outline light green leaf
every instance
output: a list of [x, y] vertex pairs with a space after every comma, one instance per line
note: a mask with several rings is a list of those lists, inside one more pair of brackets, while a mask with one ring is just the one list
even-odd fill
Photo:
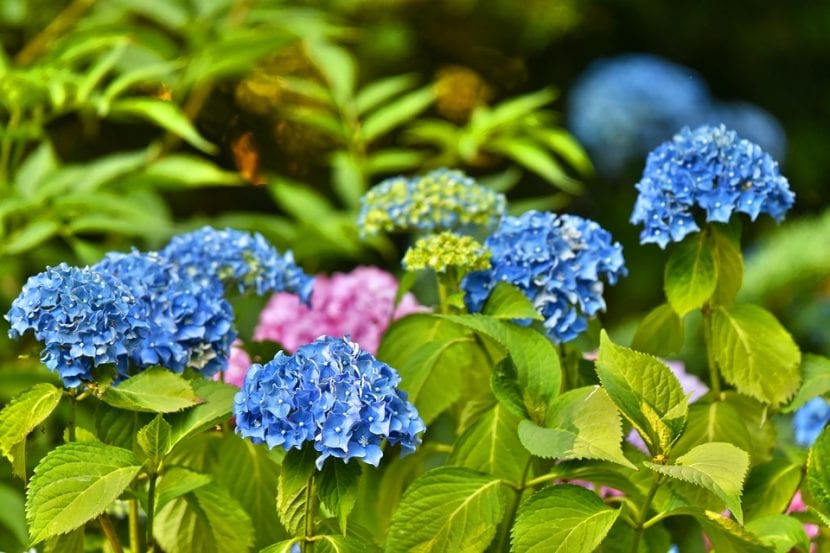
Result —
[[356, 68], [354, 59], [348, 51], [343, 48], [332, 43], [317, 40], [306, 42], [305, 48], [309, 57], [331, 87], [333, 95], [337, 102], [342, 104], [352, 97], [356, 75]]
[[348, 208], [357, 208], [360, 204], [360, 198], [367, 188], [362, 169], [357, 158], [346, 151], [337, 151], [332, 156], [331, 163], [333, 171], [333, 187], [339, 197]]
[[435, 94], [431, 85], [406, 94], [379, 108], [366, 118], [362, 127], [362, 134], [366, 142], [371, 142], [399, 126], [411, 120], [430, 106], [435, 101]]
[[718, 276], [715, 261], [711, 247], [704, 233], [697, 233], [681, 243], [670, 257], [666, 265], [664, 279], [664, 289], [669, 303], [679, 316], [683, 316], [689, 312], [703, 306], [715, 291]]
[[781, 513], [786, 511], [801, 483], [802, 477], [802, 467], [785, 459], [779, 458], [752, 469], [746, 483], [743, 502], [746, 519], [750, 521], [763, 516]]
[[687, 399], [678, 380], [666, 365], [654, 357], [614, 344], [603, 330], [600, 337], [600, 347], [596, 365], [596, 370], [603, 387], [622, 413], [637, 429], [653, 453], [666, 453], [684, 429], [688, 408]]
[[172, 183], [175, 188], [188, 187], [201, 187], [213, 185], [225, 186], [242, 184], [242, 180], [239, 174], [223, 170], [213, 163], [203, 158], [197, 156], [184, 154], [175, 154], [166, 156], [151, 164], [144, 170], [143, 175], [151, 180], [154, 186], [162, 187], [167, 183]]
[[26, 509], [32, 543], [37, 543], [47, 538], [69, 532], [101, 514], [108, 506], [124, 492], [141, 470], [141, 463], [131, 451], [95, 442], [76, 442], [61, 446], [48, 453], [36, 467], [28, 489]]
[[791, 336], [771, 313], [757, 306], [745, 304], [734, 306], [728, 309], [720, 307], [712, 312], [712, 346], [717, 363], [725, 380], [733, 385], [742, 393], [774, 406], [784, 403], [798, 390], [801, 378], [799, 371], [801, 353]]
[[196, 395], [204, 402], [181, 413], [170, 415], [167, 419], [171, 426], [171, 448], [183, 440], [192, 436], [220, 422], [227, 420], [232, 413], [234, 397], [239, 390], [235, 386], [215, 381], [205, 380], [197, 380], [191, 382]]
[[733, 240], [714, 224], [710, 239], [710, 243], [717, 268], [717, 285], [714, 293], [711, 298], [713, 304], [727, 306], [733, 303], [741, 287], [743, 279], [743, 259], [740, 248], [740, 244]]
[[68, 533], [48, 539], [45, 544], [44, 553], [85, 553], [85, 529], [83, 525], [78, 528]]
[[108, 389], [102, 396], [102, 400], [113, 407], [129, 410], [145, 412], [168, 413], [179, 411], [198, 404], [199, 400], [189, 381], [174, 373], [162, 368], [151, 368], [136, 375]]
[[788, 553], [794, 549], [801, 553], [808, 553], [810, 549], [810, 539], [807, 535], [800, 521], [795, 518], [781, 514], [770, 514], [751, 521], [746, 524], [745, 529], [759, 538], [761, 542], [773, 547], [776, 553]]
[[471, 553], [483, 551], [492, 540], [505, 511], [511, 491], [498, 479], [469, 469], [457, 467], [440, 467], [426, 473], [411, 484], [392, 518], [385, 549], [386, 553], [402, 553], [414, 551], [421, 553]]
[[504, 155], [520, 165], [537, 174], [550, 183], [571, 194], [578, 194], [582, 192], [582, 185], [576, 180], [567, 175], [558, 162], [543, 146], [531, 140], [516, 138], [505, 138], [492, 141], [484, 145], [483, 149]]
[[532, 302], [515, 286], [505, 282], [500, 282], [495, 287], [488, 298], [481, 313], [497, 319], [525, 319], [542, 320], [544, 319], [541, 315], [535, 308]]
[[530, 458], [529, 453], [522, 446], [517, 433], [519, 418], [508, 410], [503, 404], [497, 403], [491, 408], [484, 412], [456, 441], [448, 461], [450, 465], [460, 466], [483, 472], [499, 478], [505, 479], [516, 484], [520, 483], [526, 466]]
[[304, 185], [292, 182], [285, 179], [276, 179], [269, 188], [276, 201], [285, 211], [299, 220], [317, 224], [320, 221], [330, 217], [334, 209], [333, 205], [319, 193]]
[[638, 326], [631, 344], [632, 349], [657, 356], [664, 356], [678, 352], [682, 349], [684, 342], [684, 332], [683, 321], [669, 304], [662, 304], [648, 313]]
[[535, 137], [582, 174], [587, 175], [593, 173], [593, 166], [588, 155], [576, 139], [564, 129], [545, 127], [532, 131]]
[[647, 462], [644, 465], [661, 474], [694, 484], [712, 492], [720, 498], [741, 524], [743, 519], [740, 497], [749, 466], [749, 457], [747, 453], [730, 443], [718, 442], [710, 442], [698, 446], [676, 459], [674, 465], [664, 465]]
[[825, 427], [810, 449], [807, 464], [807, 484], [810, 492], [825, 514], [830, 513], [830, 431]]
[[60, 233], [61, 227], [58, 222], [47, 219], [35, 219], [9, 236], [0, 247], [0, 253], [8, 255], [15, 255], [32, 249]]
[[424, 161], [426, 157], [424, 151], [390, 148], [374, 152], [368, 156], [367, 165], [367, 170], [370, 175], [386, 173], [398, 173], [411, 170], [420, 166]]
[[620, 510], [610, 508], [594, 493], [581, 487], [570, 485], [557, 485], [546, 488], [530, 497], [520, 505], [512, 532], [512, 553], [590, 553], [601, 543], [620, 514]]
[[22, 491], [19, 490], [6, 483], [0, 483], [0, 504], [2, 507], [0, 510], [0, 528], [5, 536], [16, 541], [22, 551], [25, 549], [23, 547], [28, 541], [25, 518], [25, 503]]
[[309, 488], [311, 476], [316, 473], [315, 461], [318, 455], [313, 448], [307, 445], [302, 450], [292, 449], [286, 454], [282, 463], [278, 483], [277, 500], [276, 504], [279, 518], [283, 525], [290, 534], [297, 535], [304, 529], [306, 521], [306, 506], [311, 492]]
[[830, 359], [821, 355], [811, 354], [804, 354], [801, 370], [803, 377], [803, 382], [798, 392], [789, 405], [786, 406], [782, 411], [786, 413], [794, 412], [814, 397], [830, 392]]
[[165, 455], [169, 451], [170, 443], [170, 437], [171, 427], [159, 413], [150, 423], [139, 430], [136, 439], [138, 445], [148, 458], [150, 472], [155, 472], [160, 465]]
[[156, 510], [159, 511], [171, 501], [206, 485], [212, 482], [210, 476], [196, 472], [182, 467], [174, 466], [164, 471], [158, 482], [156, 490]]
[[131, 69], [115, 78], [106, 87], [101, 97], [99, 105], [99, 114], [104, 117], [108, 113], [111, 102], [117, 97], [134, 85], [144, 82], [153, 81], [158, 81], [170, 74], [182, 65], [182, 61], [176, 60], [177, 61], [162, 62]]
[[180, 137], [196, 148], [208, 154], [213, 154], [217, 152], [217, 147], [202, 137], [190, 121], [174, 103], [153, 98], [133, 97], [114, 101], [110, 108], [110, 117], [117, 119], [136, 117], [146, 120]]
[[505, 100], [492, 108], [483, 106], [475, 111], [471, 123], [475, 132], [481, 132], [490, 131], [502, 126], [515, 124], [517, 120], [532, 114], [542, 107], [554, 101], [559, 94], [556, 90], [551, 87]]
[[637, 470], [635, 466], [623, 456], [621, 445], [623, 439], [622, 422], [616, 407], [603, 389], [598, 386], [589, 386], [569, 391], [559, 396], [552, 402], [548, 412], [545, 427], [541, 427], [530, 421], [524, 420], [519, 423], [519, 438], [526, 449], [536, 456], [555, 459], [594, 459], [610, 461]]
[[345, 533], [347, 528], [346, 520], [354, 506], [358, 496], [358, 489], [361, 473], [361, 468], [357, 461], [345, 464], [341, 459], [332, 459], [323, 465], [323, 469], [319, 474], [317, 483], [319, 496], [323, 504], [329, 511], [337, 516], [341, 533]]
[[58, 405], [62, 396], [62, 391], [51, 384], [44, 383], [35, 385], [17, 396], [0, 411], [0, 454], [13, 461], [12, 452], [15, 446], [25, 441], [28, 434], [49, 417]]
[[43, 182], [46, 176], [53, 171], [58, 168], [59, 161], [50, 142], [47, 140], [41, 143], [25, 160], [20, 166], [15, 175], [14, 180], [14, 188], [21, 196], [31, 198]]
[[719, 553], [773, 553], [774, 549], [770, 546], [763, 543], [754, 535], [732, 520], [716, 512], [695, 510], [692, 514], [701, 525], [705, 533], [712, 543], [713, 549]]
[[294, 545], [301, 542], [301, 538], [291, 538], [271, 545], [265, 548], [261, 549], [260, 553], [292, 553]]
[[[599, 553], [631, 553], [634, 548], [635, 529], [622, 519], [618, 518], [605, 538], [595, 551]], [[666, 553], [670, 549], [672, 542], [672, 537], [663, 526], [658, 524], [649, 528], [642, 532], [637, 549], [637, 553]], [[701, 549], [699, 553], [703, 553], [701, 543]]]
[[403, 74], [384, 78], [370, 83], [361, 89], [356, 96], [355, 100], [355, 104], [358, 114], [363, 114], [374, 109], [385, 102], [411, 88], [417, 81], [417, 74]]

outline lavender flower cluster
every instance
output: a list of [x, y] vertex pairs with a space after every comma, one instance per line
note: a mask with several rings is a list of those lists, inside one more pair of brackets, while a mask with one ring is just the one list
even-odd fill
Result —
[[425, 425], [404, 392], [397, 390], [400, 378], [396, 371], [348, 339], [325, 336], [301, 347], [291, 356], [281, 352], [265, 365], [255, 364], [249, 369], [240, 392], [235, 396], [234, 413], [237, 422], [236, 433], [257, 443], [266, 443], [269, 448], [300, 449], [305, 442], [310, 442], [319, 453], [316, 464], [320, 470], [328, 457], [335, 457], [348, 461], [354, 457], [377, 467], [383, 453], [380, 445], [385, 441], [392, 445], [400, 444], [403, 453], [412, 452], [420, 443], [419, 434], [425, 430]]
[[627, 274], [620, 243], [612, 243], [611, 235], [595, 222], [573, 215], [557, 215], [547, 212], [529, 211], [518, 217], [506, 216], [494, 234], [487, 238], [485, 244], [492, 252], [490, 270], [469, 273], [462, 282], [467, 307], [472, 312], [480, 312], [491, 292], [500, 281], [508, 282], [520, 288], [544, 318], [544, 326], [549, 337], [557, 343], [564, 343], [574, 339], [587, 328], [587, 319], [605, 309], [603, 277], [611, 284], [615, 284], [618, 278]]

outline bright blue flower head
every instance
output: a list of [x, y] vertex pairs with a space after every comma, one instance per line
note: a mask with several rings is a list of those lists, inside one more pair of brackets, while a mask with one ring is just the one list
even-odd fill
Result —
[[605, 173], [617, 173], [629, 162], [638, 159], [661, 142], [669, 138], [679, 127], [699, 121], [700, 115], [708, 111], [710, 99], [706, 85], [700, 76], [692, 70], [652, 55], [630, 54], [609, 59], [599, 60], [591, 65], [579, 79], [569, 95], [568, 126], [589, 152], [598, 169]]
[[804, 447], [811, 447], [830, 419], [830, 406], [826, 400], [821, 397], [816, 397], [797, 410], [792, 421], [793, 428], [795, 432], [796, 443]]
[[747, 213], [753, 221], [762, 213], [767, 213], [780, 222], [795, 200], [787, 179], [780, 174], [778, 164], [757, 145], [741, 138], [721, 125], [716, 127], [705, 126], [692, 130], [685, 128], [670, 141], [661, 145], [649, 154], [642, 178], [636, 186], [639, 193], [630, 222], [645, 226], [640, 236], [641, 243], [657, 243], [662, 249], [671, 241], [680, 241], [688, 234], [700, 230], [695, 218], [695, 206], [705, 211], [707, 222], [728, 222], [733, 212]]
[[715, 125], [723, 124], [726, 128], [734, 130], [738, 135], [757, 144], [775, 160], [782, 160], [786, 157], [787, 143], [786, 133], [777, 119], [772, 115], [754, 104], [743, 102], [717, 102], [711, 107], [709, 112], [701, 121], [697, 122], [695, 126], [704, 124]]
[[207, 275], [215, 275], [227, 285], [236, 286], [240, 292], [254, 291], [260, 295], [278, 292], [296, 293], [305, 304], [309, 305], [314, 279], [307, 275], [295, 263], [291, 251], [282, 256], [260, 233], [249, 233], [231, 229], [219, 230], [206, 226], [199, 230], [174, 237], [160, 253], [173, 263], [184, 267], [191, 276], [202, 279]]
[[19, 296], [14, 300], [6, 318], [11, 324], [10, 337], [17, 338], [30, 329], [43, 346], [42, 360], [49, 369], [57, 372], [65, 387], [73, 388], [94, 380], [93, 369], [102, 365], [114, 365], [121, 376], [126, 376], [130, 350], [147, 329], [136, 300], [129, 290], [114, 277], [85, 268], [75, 268], [62, 263], [28, 279]]
[[116, 277], [128, 288], [137, 300], [142, 313], [142, 319], [148, 322], [147, 331], [130, 352], [131, 362], [140, 369], [159, 364], [180, 374], [186, 368], [194, 368], [209, 377], [227, 366], [231, 344], [236, 336], [233, 328], [234, 316], [231, 305], [224, 298], [224, 289], [217, 279], [196, 280], [180, 268], [157, 254], [134, 251], [129, 254], [111, 253], [95, 266], [94, 270]]
[[495, 233], [485, 240], [485, 244], [492, 252], [491, 269], [469, 273], [462, 283], [465, 293], [465, 302], [470, 312], [480, 312], [495, 286], [503, 280], [520, 288], [544, 318], [544, 325], [550, 338], [557, 343], [564, 343], [574, 339], [587, 328], [587, 319], [594, 316], [605, 308], [602, 277], [614, 285], [621, 276], [627, 275], [620, 243], [612, 243], [611, 235], [593, 221], [570, 215], [557, 215], [547, 212], [529, 211], [518, 217], [505, 217]]
[[323, 337], [298, 348], [291, 356], [281, 352], [266, 365], [254, 364], [247, 373], [241, 391], [235, 396], [234, 413], [237, 424], [237, 433], [257, 443], [265, 442], [270, 447], [301, 448], [304, 442], [312, 442], [319, 455], [316, 466], [321, 469], [326, 458], [335, 457], [348, 461], [354, 457], [377, 467], [382, 455], [381, 444], [385, 439], [392, 445], [399, 443], [405, 453], [412, 452], [420, 443], [419, 433], [425, 431], [425, 425], [403, 391], [396, 389], [401, 379], [395, 370], [376, 359], [347, 338]]

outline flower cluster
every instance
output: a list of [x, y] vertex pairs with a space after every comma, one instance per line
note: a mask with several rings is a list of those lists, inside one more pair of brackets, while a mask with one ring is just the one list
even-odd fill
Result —
[[293, 351], [301, 345], [310, 342], [321, 335], [342, 336], [349, 335], [367, 351], [376, 352], [382, 335], [391, 320], [424, 309], [411, 294], [404, 295], [396, 310], [394, 302], [398, 285], [393, 275], [374, 267], [359, 267], [348, 273], [336, 273], [329, 277], [322, 275], [316, 277], [312, 300], [312, 308], [301, 305], [296, 296], [283, 293], [275, 294], [261, 313], [254, 335], [255, 340], [272, 340]]
[[237, 433], [257, 443], [266, 443], [270, 449], [280, 445], [286, 450], [302, 447], [304, 442], [312, 442], [319, 454], [316, 463], [319, 470], [328, 457], [342, 458], [347, 462], [354, 457], [377, 467], [382, 455], [381, 443], [385, 440], [392, 445], [400, 444], [404, 453], [413, 451], [420, 443], [419, 434], [426, 428], [413, 405], [408, 402], [406, 394], [396, 389], [401, 379], [396, 371], [347, 339], [324, 336], [299, 348], [292, 356], [281, 352], [266, 365], [254, 364], [248, 371], [241, 390], [235, 397], [234, 408], [237, 424]]
[[487, 270], [490, 266], [490, 251], [472, 237], [446, 231], [436, 235], [430, 235], [420, 239], [407, 251], [402, 261], [403, 267], [409, 271], [417, 271], [427, 269], [431, 269], [438, 273], [445, 273], [449, 270], [456, 270], [460, 274], [465, 274], [470, 271]]
[[231, 343], [235, 339], [233, 310], [223, 295], [224, 290], [217, 280], [205, 279], [198, 281], [177, 266], [155, 253], [133, 252], [128, 254], [110, 253], [92, 269], [113, 276], [125, 285], [137, 299], [142, 317], [148, 324], [147, 331], [131, 352], [131, 360], [137, 368], [161, 365], [176, 372], [182, 372], [187, 367], [199, 370], [208, 377], [225, 368]]
[[612, 243], [611, 235], [594, 222], [577, 216], [565, 215], [560, 216], [547, 212], [529, 211], [518, 217], [505, 217], [494, 234], [487, 238], [485, 245], [492, 251], [491, 270], [469, 273], [462, 283], [468, 309], [472, 312], [479, 312], [497, 283], [504, 281], [519, 287], [543, 317], [548, 336], [557, 343], [564, 343], [574, 339], [587, 328], [587, 319], [605, 309], [603, 277], [611, 284], [615, 284], [618, 278], [627, 274], [620, 243]]
[[362, 197], [358, 225], [363, 236], [369, 236], [384, 232], [409, 232], [420, 231], [433, 232], [445, 230], [468, 230], [478, 227], [489, 229], [495, 226], [505, 211], [506, 199], [503, 195], [477, 184], [475, 180], [456, 170], [439, 169], [415, 178], [396, 177], [385, 180], [373, 188]]
[[183, 267], [193, 276], [216, 275], [224, 284], [236, 286], [240, 292], [254, 291], [260, 295], [283, 291], [298, 294], [304, 303], [309, 303], [314, 280], [305, 274], [295, 263], [291, 251], [282, 256], [260, 233], [249, 233], [232, 229], [219, 230], [206, 226], [199, 230], [174, 237], [161, 252], [162, 256]]
[[[223, 374], [225, 382], [241, 388], [248, 370], [252, 364], [251, 358], [242, 346], [242, 342], [238, 340], [232, 344], [227, 366]], [[218, 379], [218, 373], [213, 379]]]
[[806, 403], [806, 404], [796, 411], [792, 421], [796, 442], [803, 447], [811, 447], [830, 419], [830, 406], [826, 400], [822, 397], [816, 397]]
[[[787, 144], [786, 133], [778, 120], [766, 111], [753, 104], [744, 102], [717, 102], [710, 109], [695, 125], [707, 124], [712, 126], [722, 124], [728, 128], [733, 130], [739, 135], [757, 144], [775, 159], [782, 159], [786, 156]], [[675, 128], [680, 128], [684, 125], [679, 125]]]
[[700, 230], [692, 211], [695, 206], [705, 210], [707, 222], [728, 222], [733, 212], [747, 213], [754, 221], [762, 211], [780, 222], [794, 201], [794, 196], [785, 177], [780, 174], [777, 163], [757, 145], [741, 138], [723, 126], [713, 127], [704, 126], [694, 130], [685, 128], [670, 141], [663, 144], [649, 154], [642, 178], [636, 186], [639, 192], [631, 219], [632, 223], [645, 225], [640, 237], [641, 243], [656, 243], [663, 248], [671, 241], [681, 241], [687, 234]]
[[30, 329], [37, 340], [43, 343], [42, 360], [50, 370], [56, 371], [67, 388], [75, 388], [86, 382], [94, 380], [93, 369], [102, 365], [115, 365], [121, 375], [126, 374], [130, 351], [145, 333], [147, 326], [138, 302], [129, 289], [114, 277], [85, 268], [75, 268], [62, 263], [28, 279], [19, 296], [14, 300], [6, 318], [11, 324], [10, 337], [17, 338]]

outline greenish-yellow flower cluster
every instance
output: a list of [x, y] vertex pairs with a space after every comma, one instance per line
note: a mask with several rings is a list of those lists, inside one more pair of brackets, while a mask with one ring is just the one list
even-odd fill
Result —
[[409, 271], [416, 271], [426, 269], [431, 269], [438, 273], [445, 273], [452, 269], [456, 269], [460, 275], [472, 271], [486, 270], [490, 268], [491, 251], [470, 236], [457, 235], [451, 232], [443, 232], [436, 235], [432, 235], [419, 239], [406, 253], [402, 262], [404, 268]]

